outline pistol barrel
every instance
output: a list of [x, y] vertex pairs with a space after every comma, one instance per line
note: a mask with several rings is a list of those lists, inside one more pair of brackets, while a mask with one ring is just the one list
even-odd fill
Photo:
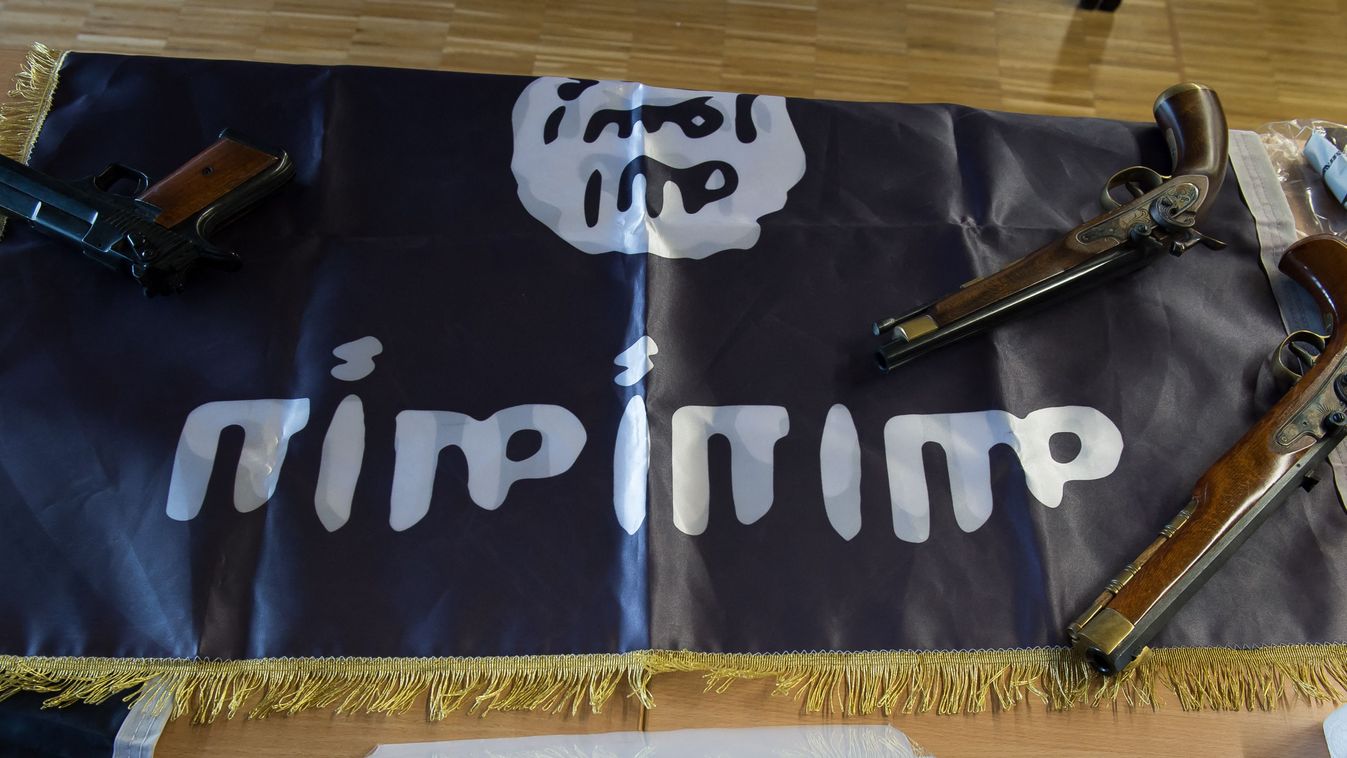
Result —
[[945, 324], [939, 324], [930, 315], [909, 314], [904, 320], [890, 319], [875, 323], [876, 334], [891, 332], [894, 338], [879, 348], [874, 356], [880, 371], [888, 372], [929, 352], [985, 330], [1012, 316], [1036, 306], [1050, 302], [1058, 296], [1099, 283], [1144, 266], [1155, 251], [1138, 245], [1119, 247], [1068, 270], [998, 300], [967, 315]]
[[76, 198], [70, 190], [20, 162], [0, 154], [0, 212], [38, 224], [76, 242], [82, 242], [100, 215], [95, 207]]

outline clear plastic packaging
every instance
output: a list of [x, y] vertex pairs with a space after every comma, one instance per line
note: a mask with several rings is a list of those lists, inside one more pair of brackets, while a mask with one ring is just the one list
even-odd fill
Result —
[[1323, 120], [1299, 119], [1268, 123], [1257, 131], [1275, 169], [1295, 220], [1295, 227], [1298, 237], [1327, 233], [1347, 236], [1347, 212], [1324, 181], [1318, 165], [1313, 165], [1304, 155], [1305, 146], [1315, 131], [1321, 131], [1328, 140], [1340, 150], [1347, 145], [1347, 126]]

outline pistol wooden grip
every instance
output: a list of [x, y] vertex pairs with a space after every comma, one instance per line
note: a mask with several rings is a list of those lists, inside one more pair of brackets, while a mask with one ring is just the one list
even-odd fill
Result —
[[1321, 311], [1327, 318], [1332, 337], [1324, 353], [1336, 353], [1334, 343], [1347, 338], [1347, 329], [1340, 328], [1343, 318], [1342, 308], [1347, 298], [1347, 243], [1335, 236], [1326, 234], [1307, 237], [1292, 245], [1283, 256], [1279, 264], [1280, 269], [1309, 292], [1320, 306]]
[[139, 198], [160, 208], [162, 212], [155, 221], [161, 225], [171, 228], [190, 218], [278, 163], [281, 157], [247, 145], [223, 134], [217, 141], [163, 179], [146, 190]]
[[1154, 106], [1155, 119], [1174, 153], [1173, 176], [1195, 174], [1207, 177], [1210, 183], [1209, 194], [1214, 197], [1218, 193], [1225, 174], [1228, 155], [1228, 129], [1222, 107], [1215, 92], [1203, 85], [1189, 82], [1175, 85], [1161, 93]]

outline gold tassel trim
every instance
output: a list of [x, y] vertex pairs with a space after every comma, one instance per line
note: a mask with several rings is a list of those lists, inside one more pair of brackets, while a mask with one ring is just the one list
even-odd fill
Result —
[[598, 713], [620, 688], [646, 707], [653, 707], [650, 680], [661, 673], [690, 672], [703, 674], [707, 692], [722, 692], [739, 679], [773, 679], [776, 695], [795, 698], [803, 711], [850, 715], [908, 713], [958, 714], [1010, 709], [1032, 699], [1055, 711], [1078, 706], [1158, 707], [1157, 682], [1167, 685], [1183, 710], [1269, 710], [1291, 702], [1340, 703], [1347, 699], [1347, 645], [1300, 645], [1250, 649], [1174, 648], [1152, 650], [1116, 678], [1100, 678], [1063, 648], [969, 651], [749, 654], [649, 651], [614, 654], [460, 658], [278, 658], [232, 661], [0, 656], [0, 700], [21, 691], [48, 693], [47, 706], [103, 702], [123, 692], [127, 702], [148, 698], [155, 714], [170, 706], [173, 719], [190, 713], [196, 723], [246, 712], [252, 719], [310, 709], [393, 714], [408, 712], [424, 694], [429, 719], [438, 720], [457, 710], [483, 714], [497, 709], [577, 713], [582, 706]]
[[[67, 52], [54, 50], [35, 42], [27, 53], [23, 68], [15, 77], [7, 99], [0, 103], [0, 154], [27, 163], [50, 108], [59, 78], [58, 74]], [[3, 235], [5, 218], [0, 215], [0, 235]]]
[[0, 153], [26, 164], [51, 105], [59, 77], [58, 73], [67, 53], [51, 49], [39, 43], [34, 43], [27, 53], [23, 69], [15, 76], [13, 86], [7, 93], [8, 99], [0, 104]]
[[171, 704], [173, 719], [192, 712], [194, 723], [211, 723], [223, 713], [231, 719], [247, 705], [249, 718], [261, 718], [274, 713], [292, 714], [306, 709], [332, 709], [339, 713], [405, 713], [425, 694], [429, 719], [440, 720], [459, 708], [472, 712], [521, 710], [577, 713], [584, 704], [597, 713], [622, 684], [645, 705], [652, 705], [648, 688], [650, 678], [641, 653], [473, 658], [278, 658], [232, 661], [0, 656], [0, 701], [20, 691], [52, 693], [43, 705], [57, 707], [77, 703], [100, 703], [125, 691], [127, 703], [147, 697], [156, 716]]

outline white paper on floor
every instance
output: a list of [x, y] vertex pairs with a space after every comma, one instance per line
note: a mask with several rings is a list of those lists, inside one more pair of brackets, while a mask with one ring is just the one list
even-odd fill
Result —
[[824, 725], [726, 729], [700, 729], [462, 740], [424, 743], [381, 745], [370, 754], [370, 758], [795, 758], [853, 758], [872, 757], [915, 758], [918, 754], [904, 733], [888, 725]]

